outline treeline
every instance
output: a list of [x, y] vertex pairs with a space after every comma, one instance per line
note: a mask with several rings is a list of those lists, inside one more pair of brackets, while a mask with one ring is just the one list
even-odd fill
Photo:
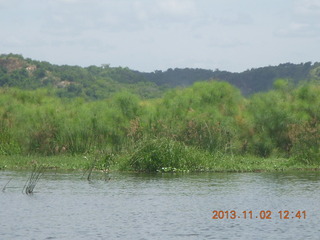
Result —
[[320, 63], [314, 63], [309, 62], [305, 63], [297, 64], [290, 63], [280, 64], [277, 66], [271, 66], [255, 68], [238, 73], [234, 73], [226, 71], [221, 71], [217, 69], [215, 71], [211, 70], [186, 68], [182, 69], [177, 68], [173, 69], [169, 69], [166, 71], [157, 71], [150, 73], [142, 73], [142, 76], [158, 85], [164, 85], [172, 87], [193, 85], [192, 84], [197, 81], [201, 81], [211, 79], [218, 79], [222, 81], [225, 81], [235, 86], [240, 89], [243, 95], [248, 96], [260, 92], [265, 92], [272, 89], [273, 83], [278, 78], [290, 79], [293, 83], [297, 84], [301, 81], [316, 79], [320, 79]]
[[264, 158], [272, 156], [291, 158], [307, 164], [320, 162], [320, 85], [316, 81], [296, 87], [289, 81], [284, 79], [275, 81], [273, 90], [265, 93], [260, 93], [248, 98], [243, 97], [239, 90], [228, 83], [216, 81], [198, 82], [185, 89], [174, 89], [166, 93], [162, 99], [143, 100], [137, 95], [126, 91], [117, 93], [111, 98], [98, 101], [87, 101], [83, 98], [63, 99], [57, 97], [48, 90], [22, 90], [10, 88], [1, 88], [0, 101], [0, 155], [13, 155], [17, 154], [28, 155], [32, 154], [49, 155], [69, 154], [74, 155], [98, 152], [105, 156], [121, 155], [127, 158], [127, 162], [134, 170], [156, 170], [162, 167], [190, 168], [201, 161], [197, 153], [205, 154], [209, 162], [215, 156], [255, 156]]
[[26, 90], [33, 90], [41, 88], [49, 89], [57, 96], [63, 98], [69, 98], [80, 97], [90, 100], [97, 100], [109, 98], [115, 93], [121, 91], [127, 91], [137, 95], [143, 99], [158, 98], [163, 96], [164, 92], [168, 89], [178, 87], [187, 87], [198, 81], [214, 79], [221, 81], [226, 81], [240, 89], [243, 95], [248, 96], [260, 92], [271, 90], [274, 80], [280, 78], [289, 79], [296, 85], [302, 81], [309, 81], [312, 79], [320, 79], [320, 63], [312, 63], [310, 62], [298, 64], [287, 63], [276, 66], [263, 67], [249, 70], [239, 73], [232, 73], [227, 71], [198, 69], [187, 68], [183, 69], [176, 68], [165, 71], [156, 71], [149, 73], [145, 73], [120, 67], [111, 67], [107, 64], [103, 64], [99, 67], [95, 66], [84, 67], [63, 65], [61, 66], [51, 64], [47, 62], [33, 60], [14, 54], [0, 55], [0, 87], [14, 87]]

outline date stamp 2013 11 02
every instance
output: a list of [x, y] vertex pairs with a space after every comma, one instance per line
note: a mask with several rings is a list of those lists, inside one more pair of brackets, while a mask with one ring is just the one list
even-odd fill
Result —
[[229, 210], [224, 211], [222, 210], [216, 210], [212, 211], [213, 214], [212, 219], [267, 219], [265, 220], [272, 219], [279, 219], [283, 220], [294, 219], [305, 219], [307, 218], [307, 214], [306, 210], [298, 210], [294, 211], [284, 210], [277, 211], [265, 210], [257, 211], [247, 210], [243, 211]]

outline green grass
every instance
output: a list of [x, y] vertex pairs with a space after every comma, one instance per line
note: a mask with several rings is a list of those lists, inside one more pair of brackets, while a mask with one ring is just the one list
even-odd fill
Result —
[[165, 138], [158, 138], [154, 139], [143, 140], [138, 143], [134, 149], [136, 150], [129, 154], [129, 158], [127, 160], [127, 164], [135, 171], [154, 172], [165, 171], [163, 172], [174, 171], [203, 171], [206, 166], [205, 162], [209, 160], [210, 156], [209, 154], [203, 151], [199, 151], [196, 147], [190, 147], [185, 145], [184, 143]]
[[182, 143], [171, 140], [163, 139], [156, 139], [146, 142], [141, 141], [135, 150], [112, 156], [112, 160], [105, 156], [90, 156], [84, 157], [83, 155], [73, 156], [66, 155], [50, 156], [0, 156], [0, 170], [10, 170], [33, 169], [35, 165], [41, 165], [47, 168], [62, 170], [86, 170], [91, 168], [94, 162], [96, 170], [110, 169], [110, 171], [158, 172], [246, 172], [269, 171], [313, 170], [320, 170], [320, 164], [308, 164], [298, 161], [293, 158], [281, 158], [275, 157], [265, 158], [261, 158], [254, 156], [235, 156], [219, 153], [213, 155], [197, 148], [187, 146]]
[[123, 170], [128, 170], [142, 172], [216, 172], [243, 172], [266, 171], [280, 171], [302, 169], [320, 169], [320, 164], [308, 164], [298, 161], [293, 158], [283, 158], [275, 157], [263, 158], [255, 156], [251, 156], [233, 155], [220, 152], [216, 152], [213, 154], [199, 148], [185, 145], [184, 143], [165, 138], [157, 138], [151, 140], [149, 139], [140, 141], [136, 145], [135, 150], [128, 153], [117, 158], [118, 166], [114, 169]]
[[17, 155], [15, 156], [0, 156], [0, 169], [7, 170], [33, 169], [35, 165], [43, 165], [48, 168], [64, 170], [79, 170], [86, 169], [91, 165], [91, 161], [87, 159], [82, 156], [48, 156], [25, 156]]
[[215, 164], [210, 165], [210, 171], [223, 172], [248, 172], [271, 171], [284, 171], [297, 170], [302, 169], [300, 170], [316, 169], [320, 170], [319, 164], [309, 165], [298, 162], [293, 159], [289, 158], [279, 158], [277, 157], [261, 158], [254, 156], [220, 156], [215, 162]]

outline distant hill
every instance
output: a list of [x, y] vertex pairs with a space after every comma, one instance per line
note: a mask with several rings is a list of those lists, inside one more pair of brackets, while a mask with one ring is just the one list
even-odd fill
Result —
[[249, 70], [239, 73], [235, 73], [224, 71], [186, 68], [182, 69], [177, 68], [164, 71], [155, 71], [151, 73], [147, 73], [131, 70], [127, 68], [117, 67], [111, 67], [108, 65], [83, 67], [63, 65], [54, 65], [47, 62], [32, 60], [16, 54], [2, 54], [0, 57], [0, 87], [16, 87], [22, 89], [27, 89], [48, 88], [55, 92], [59, 97], [82, 97], [93, 100], [106, 98], [119, 91], [128, 91], [139, 95], [143, 98], [151, 98], [160, 97], [166, 89], [181, 86], [188, 86], [197, 81], [203, 81], [213, 79], [222, 81], [226, 81], [240, 89], [244, 95], [248, 95], [259, 92], [271, 89], [274, 80], [280, 78], [290, 79], [295, 83], [305, 80], [316, 79], [320, 79], [320, 63], [312, 63], [310, 62], [298, 64], [287, 63], [276, 66], [263, 67]]
[[136, 72], [126, 68], [117, 67], [113, 68], [108, 65], [104, 65], [100, 67], [94, 66], [85, 67], [62, 65], [60, 66], [51, 64], [47, 62], [37, 61], [24, 58], [20, 55], [12, 54], [0, 55], [0, 87], [16, 87], [22, 89], [27, 89], [48, 88], [54, 91], [59, 97], [82, 97], [93, 100], [106, 98], [119, 91], [129, 91], [139, 95], [143, 98], [161, 97], [164, 87], [159, 86], [155, 83], [149, 81]]
[[267, 91], [272, 88], [274, 80], [281, 78], [292, 80], [295, 83], [306, 80], [315, 79], [320, 79], [320, 63], [316, 63], [306, 62], [308, 63], [295, 64], [289, 63], [281, 64], [277, 66], [270, 66], [252, 69], [239, 73], [235, 73], [224, 71], [215, 70], [193, 69], [189, 68], [181, 69], [178, 68], [174, 69], [169, 69], [166, 71], [156, 71], [152, 73], [142, 73], [142, 76], [158, 85], [166, 85], [171, 87], [184, 86], [190, 85], [197, 81], [212, 79], [218, 79], [216, 80], [226, 81], [240, 89], [244, 95], [248, 95], [263, 91]]

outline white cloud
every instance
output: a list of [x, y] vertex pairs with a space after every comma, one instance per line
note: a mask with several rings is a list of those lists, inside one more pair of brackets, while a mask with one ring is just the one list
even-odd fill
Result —
[[294, 10], [295, 14], [306, 16], [315, 15], [319, 17], [320, 15], [320, 1], [318, 0], [296, 0], [294, 4]]
[[316, 39], [320, 38], [320, 0], [295, 0], [291, 10], [290, 8], [287, 10], [291, 11], [291, 19], [287, 22], [283, 22], [279, 24], [279, 28], [275, 30], [275, 35], [277, 36], [289, 38], [295, 38]]
[[84, 0], [52, 0], [55, 1], [63, 3], [73, 4], [77, 3], [84, 2]]
[[244, 13], [239, 13], [235, 14], [226, 14], [220, 18], [219, 22], [224, 25], [235, 26], [241, 25], [245, 25], [253, 23], [253, 19], [250, 14]]
[[275, 31], [275, 35], [280, 37], [293, 38], [303, 38], [307, 39], [312, 38], [319, 38], [320, 36], [320, 25], [318, 24], [312, 24], [295, 22], [284, 28], [281, 28]]
[[196, 6], [195, 2], [190, 0], [182, 0], [184, 1], [178, 0], [160, 0], [162, 1], [158, 1], [156, 5], [158, 6], [160, 11], [166, 14], [172, 15], [175, 16], [188, 16], [193, 15], [195, 14]]
[[137, 20], [142, 27], [149, 28], [158, 29], [167, 28], [171, 28], [176, 25], [185, 25], [195, 21], [198, 16], [196, 11], [198, 11], [196, 2], [192, 0], [156, 0], [152, 1], [146, 0], [138, 0], [133, 2], [132, 7], [134, 16], [133, 20]]
[[159, 68], [196, 66], [201, 67], [210, 66], [228, 70], [239, 70], [272, 63], [279, 63], [278, 59], [290, 59], [292, 52], [303, 45], [302, 56], [309, 61], [319, 60], [316, 55], [320, 34], [320, 0], [266, 0], [262, 1], [250, 0], [95, 0], [0, 0], [0, 25], [1, 33], [0, 44], [2, 52], [17, 52], [31, 58], [48, 60], [58, 64], [73, 64], [88, 65], [108, 62], [112, 65], [127, 66], [134, 69], [152, 71]]

